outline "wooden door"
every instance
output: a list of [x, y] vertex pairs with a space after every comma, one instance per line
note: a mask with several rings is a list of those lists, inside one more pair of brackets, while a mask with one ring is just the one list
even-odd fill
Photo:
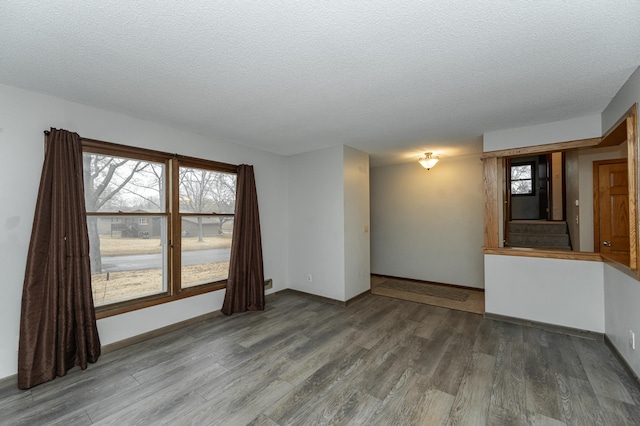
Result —
[[629, 236], [629, 217], [627, 159], [594, 162], [594, 237], [595, 251], [603, 253], [615, 258], [625, 264], [629, 264], [630, 241]]

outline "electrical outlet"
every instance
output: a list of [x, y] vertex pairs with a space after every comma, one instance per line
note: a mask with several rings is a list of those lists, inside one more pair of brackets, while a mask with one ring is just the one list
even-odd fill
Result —
[[312, 274], [308, 274], [307, 276], [307, 280], [308, 282], [312, 282], [313, 280]]
[[629, 330], [630, 336], [630, 343], [632, 350], [635, 350], [635, 333], [631, 330]]

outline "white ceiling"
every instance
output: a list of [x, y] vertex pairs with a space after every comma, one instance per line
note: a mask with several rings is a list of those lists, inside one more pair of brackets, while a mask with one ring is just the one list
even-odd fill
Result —
[[4, 0], [0, 1], [0, 82], [119, 112], [287, 156], [343, 143], [370, 153], [373, 166], [414, 160], [427, 149], [448, 156], [478, 152], [481, 133], [600, 113], [640, 62], [640, 2], [636, 0], [457, 0], [443, 1], [335, 0], [187, 1], [129, 0], [78, 1]]

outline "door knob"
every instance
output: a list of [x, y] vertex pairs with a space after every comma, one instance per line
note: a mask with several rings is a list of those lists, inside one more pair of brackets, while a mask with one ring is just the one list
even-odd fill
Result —
[[611, 243], [607, 241], [605, 241], [604, 240], [603, 245], [607, 247], [611, 247]]

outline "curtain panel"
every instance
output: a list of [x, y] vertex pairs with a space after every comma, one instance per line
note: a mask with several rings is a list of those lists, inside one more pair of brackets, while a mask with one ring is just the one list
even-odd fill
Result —
[[236, 202], [229, 272], [225, 297], [221, 313], [228, 315], [237, 312], [264, 310], [265, 305], [263, 261], [258, 203], [253, 166], [247, 165], [239, 165], [237, 173]]
[[89, 244], [85, 212], [82, 149], [78, 134], [52, 128], [47, 137], [47, 147], [42, 172], [28, 255], [23, 289], [18, 359], [18, 386], [23, 390], [64, 375], [75, 365], [85, 369], [88, 363], [96, 362], [100, 354], [100, 343], [97, 330], [91, 288], [91, 278], [89, 258]]

